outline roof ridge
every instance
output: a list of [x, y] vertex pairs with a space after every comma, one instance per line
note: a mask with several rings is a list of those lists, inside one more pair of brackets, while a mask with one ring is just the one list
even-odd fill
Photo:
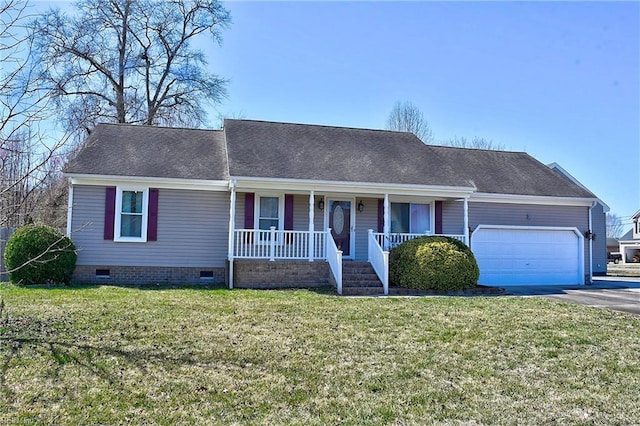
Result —
[[206, 128], [186, 127], [180, 126], [180, 127], [164, 125], [151, 125], [147, 124], [125, 123], [116, 123], [102, 122], [96, 124], [96, 127], [105, 125], [112, 126], [121, 127], [154, 128], [158, 129], [181, 130], [187, 130], [219, 132], [223, 132], [223, 129], [210, 129]]
[[241, 119], [225, 118], [224, 121], [233, 121], [238, 122], [242, 121], [247, 122], [261, 123], [272, 124], [278, 124], [296, 126], [313, 127], [317, 127], [337, 129], [350, 130], [368, 131], [377, 132], [384, 132], [398, 134], [407, 134], [415, 136], [412, 132], [405, 131], [401, 131], [385, 129], [377, 129], [357, 127], [347, 126], [340, 126], [321, 124], [299, 123], [289, 122], [275, 121], [265, 120], [245, 119]]
[[439, 144], [425, 144], [437, 148], [454, 149], [463, 150], [476, 152], [478, 151], [495, 152], [513, 154], [524, 154], [533, 158], [530, 154], [525, 151], [518, 151], [502, 149], [477, 148], [469, 147], [465, 147], [451, 146]]

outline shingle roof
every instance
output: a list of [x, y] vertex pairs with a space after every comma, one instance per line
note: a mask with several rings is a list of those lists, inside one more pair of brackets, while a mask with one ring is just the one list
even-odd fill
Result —
[[593, 198], [593, 194], [558, 174], [526, 153], [489, 150], [482, 150], [425, 145], [411, 133], [243, 120], [225, 120], [225, 130], [228, 148], [231, 176], [307, 179], [338, 181], [457, 186], [475, 186], [478, 192], [486, 193]]
[[470, 149], [425, 145], [411, 133], [326, 126], [229, 119], [224, 122], [224, 131], [116, 124], [99, 124], [80, 153], [65, 168], [66, 173], [213, 180], [227, 180], [229, 176], [347, 182], [472, 187], [483, 193], [590, 198], [595, 198], [591, 192], [539, 162], [526, 153]]
[[409, 184], [452, 186], [469, 186], [468, 181], [461, 177], [435, 152], [410, 133], [323, 126], [240, 120], [225, 120], [224, 124], [229, 156], [231, 176], [281, 178], [333, 181]]
[[224, 136], [222, 131], [119, 124], [98, 124], [94, 130], [82, 150], [68, 165], [64, 171], [68, 173], [109, 175], [212, 180], [225, 180], [229, 179]]
[[542, 196], [574, 197], [579, 198], [596, 198], [593, 194], [564, 176], [554, 171], [528, 154], [523, 152], [471, 149], [435, 146], [433, 148], [443, 158], [463, 177], [473, 183], [478, 192], [485, 193]]

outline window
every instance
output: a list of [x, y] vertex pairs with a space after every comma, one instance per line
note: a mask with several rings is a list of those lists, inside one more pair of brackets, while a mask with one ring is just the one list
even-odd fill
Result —
[[[264, 196], [258, 196], [257, 199], [255, 215], [256, 219], [256, 229], [263, 230], [269, 230], [273, 226], [277, 230], [283, 230], [283, 218], [284, 206], [283, 197], [277, 196]], [[269, 235], [265, 233], [261, 233], [261, 241], [269, 240]]]
[[116, 194], [115, 234], [115, 241], [145, 242], [147, 238], [147, 223], [148, 189], [124, 188], [118, 188]]
[[258, 229], [265, 230], [269, 230], [272, 226], [279, 230], [279, 197], [260, 197], [258, 218], [259, 222], [258, 225]]
[[390, 213], [391, 219], [391, 233], [408, 233], [423, 234], [431, 231], [430, 204], [400, 203], [391, 203], [391, 209]]

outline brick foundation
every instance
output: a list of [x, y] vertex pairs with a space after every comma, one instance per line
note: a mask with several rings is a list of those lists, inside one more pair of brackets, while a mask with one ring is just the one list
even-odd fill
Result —
[[[226, 276], [226, 269], [223, 267], [214, 268], [208, 267], [162, 267], [138, 266], [78, 265], [74, 271], [72, 280], [74, 283], [87, 284], [145, 285], [162, 284], [203, 284], [224, 283]], [[209, 275], [208, 272], [212, 272], [213, 277], [201, 278], [201, 271], [206, 271], [204, 275]], [[98, 269], [101, 273], [109, 272], [108, 276], [97, 276]]]
[[236, 260], [234, 263], [234, 287], [241, 288], [258, 288], [262, 289], [271, 288], [306, 288], [330, 286], [330, 272], [329, 263], [322, 261], [316, 261], [312, 262], [304, 261], [276, 261], [272, 262], [263, 260]]

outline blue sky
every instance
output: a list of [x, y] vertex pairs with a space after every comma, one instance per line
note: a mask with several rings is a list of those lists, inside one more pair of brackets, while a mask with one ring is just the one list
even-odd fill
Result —
[[525, 151], [545, 163], [557, 162], [609, 204], [612, 212], [628, 217], [640, 208], [640, 5], [636, 2], [228, 2], [234, 23], [225, 33], [222, 47], [211, 46], [211, 64], [216, 73], [230, 79], [228, 100], [216, 109], [224, 115], [240, 115], [244, 118], [382, 129], [395, 100], [409, 100], [420, 108], [431, 125], [436, 142], [456, 136], [488, 138], [512, 150]]
[[516, 151], [525, 151], [545, 163], [558, 162], [610, 206], [612, 212], [627, 218], [640, 208], [640, 2], [252, 2], [234, 1], [226, 3], [234, 22], [223, 34], [223, 46], [203, 43], [212, 71], [229, 80], [229, 99], [211, 110], [211, 127], [216, 127], [218, 114], [253, 119], [372, 128], [382, 128], [393, 105], [398, 100], [411, 101], [421, 109], [430, 124], [436, 142], [455, 137], [485, 137]]

